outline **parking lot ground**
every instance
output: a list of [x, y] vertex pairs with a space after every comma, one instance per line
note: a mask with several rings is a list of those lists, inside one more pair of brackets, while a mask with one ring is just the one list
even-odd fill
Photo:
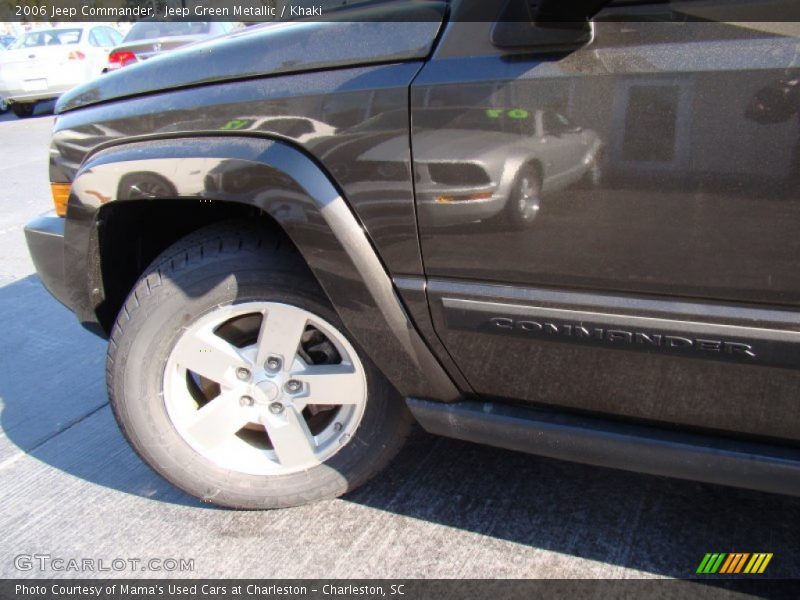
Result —
[[0, 578], [94, 575], [38, 570], [19, 571], [14, 564], [15, 555], [39, 553], [63, 558], [122, 559], [174, 558], [194, 559], [192, 572], [154, 573], [125, 570], [96, 576], [288, 577], [487, 578], [620, 578], [691, 577], [705, 552], [771, 552], [770, 577], [800, 576], [800, 499], [583, 466], [438, 438], [417, 430], [390, 469], [347, 497], [296, 509], [262, 512], [227, 511], [204, 505], [170, 486], [143, 465], [128, 447], [114, 423], [104, 390], [104, 342], [83, 330], [71, 314], [41, 288], [25, 248], [22, 227], [28, 219], [51, 208], [47, 180], [47, 142], [54, 117], [45, 115], [21, 121], [7, 114], [0, 119], [0, 182], [0, 430]]

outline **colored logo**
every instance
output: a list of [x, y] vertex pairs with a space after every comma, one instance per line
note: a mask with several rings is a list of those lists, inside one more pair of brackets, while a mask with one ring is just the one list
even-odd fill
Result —
[[706, 553], [696, 571], [699, 574], [762, 574], [765, 570], [773, 557], [773, 553]]
[[222, 130], [237, 130], [242, 129], [253, 123], [253, 119], [234, 119], [229, 121], [219, 128]]

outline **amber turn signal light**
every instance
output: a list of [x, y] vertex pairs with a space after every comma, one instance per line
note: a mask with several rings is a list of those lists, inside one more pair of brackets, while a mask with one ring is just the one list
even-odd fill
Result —
[[67, 204], [70, 192], [70, 183], [51, 183], [51, 191], [55, 210], [58, 216], [65, 217], [67, 210]]
[[450, 203], [460, 201], [473, 201], [488, 200], [492, 198], [492, 192], [487, 192], [485, 193], [478, 193], [465, 196], [454, 197], [449, 195], [440, 195], [435, 197], [435, 201], [438, 203]]

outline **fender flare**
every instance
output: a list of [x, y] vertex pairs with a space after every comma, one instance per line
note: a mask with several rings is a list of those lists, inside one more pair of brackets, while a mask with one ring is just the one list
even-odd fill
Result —
[[287, 143], [262, 138], [239, 136], [198, 136], [127, 143], [100, 150], [86, 160], [72, 183], [65, 234], [65, 275], [72, 284], [69, 302], [82, 322], [96, 322], [94, 308], [103, 297], [97, 237], [99, 208], [108, 203], [132, 200], [129, 188], [132, 174], [145, 174], [152, 181], [169, 181], [177, 199], [191, 201], [186, 209], [198, 209], [198, 201], [234, 202], [255, 206], [271, 216], [297, 246], [348, 330], [402, 395], [445, 401], [458, 400], [460, 392], [413, 325], [384, 266], [361, 225], [329, 177], [313, 159]]

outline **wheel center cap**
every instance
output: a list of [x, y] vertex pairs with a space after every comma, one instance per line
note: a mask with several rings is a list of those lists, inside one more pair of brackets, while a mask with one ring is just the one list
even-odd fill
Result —
[[266, 402], [272, 402], [278, 397], [279, 393], [279, 389], [277, 385], [271, 381], [267, 380], [258, 383], [256, 386], [263, 396]]

